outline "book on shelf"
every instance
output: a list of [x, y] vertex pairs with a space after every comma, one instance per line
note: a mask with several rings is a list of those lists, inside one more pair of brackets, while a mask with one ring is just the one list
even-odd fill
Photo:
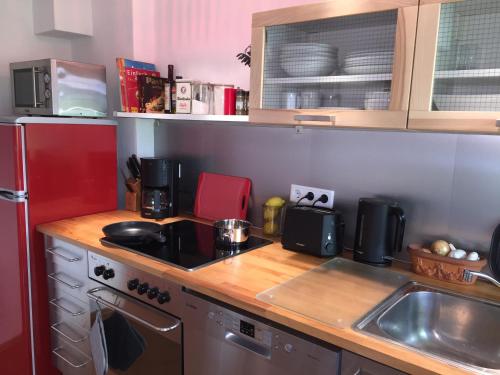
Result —
[[117, 58], [116, 61], [119, 75], [120, 91], [120, 96], [121, 110], [127, 112], [138, 112], [139, 110], [137, 76], [144, 75], [149, 75], [159, 77], [159, 72], [157, 72], [154, 64], [122, 58]]
[[146, 113], [164, 113], [165, 109], [165, 85], [168, 79], [155, 76], [147, 75], [137, 76], [138, 89], [139, 95], [139, 112]]

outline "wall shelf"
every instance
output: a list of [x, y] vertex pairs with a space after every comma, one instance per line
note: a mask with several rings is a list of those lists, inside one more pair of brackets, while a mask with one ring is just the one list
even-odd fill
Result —
[[119, 112], [114, 112], [114, 117], [119, 118], [132, 118], [141, 119], [164, 120], [194, 121], [201, 121], [224, 122], [249, 122], [249, 116], [245, 115], [210, 115], [188, 114], [172, 114], [150, 113]]
[[264, 85], [283, 84], [308, 84], [315, 83], [313, 84], [322, 83], [355, 83], [359, 82], [382, 81], [392, 81], [392, 73], [383, 73], [381, 74], [348, 75], [326, 76], [304, 77], [296, 77], [274, 78], [266, 78]]
[[474, 78], [478, 79], [481, 78], [485, 78], [500, 77], [500, 69], [473, 69], [469, 70], [461, 70], [439, 71], [435, 71], [435, 79], [453, 79], [470, 78]]

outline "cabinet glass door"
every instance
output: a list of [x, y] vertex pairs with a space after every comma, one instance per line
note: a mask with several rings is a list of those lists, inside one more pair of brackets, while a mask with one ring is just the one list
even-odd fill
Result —
[[461, 2], [441, 4], [434, 84], [432, 110], [437, 111], [500, 111], [500, 0], [470, 0]]
[[439, 3], [422, 5], [420, 12], [410, 111], [410, 127], [427, 129], [469, 131], [497, 131], [497, 122], [500, 110], [500, 0], [475, 0], [443, 1]]
[[389, 11], [334, 18], [323, 20], [273, 26], [267, 28], [264, 64], [263, 109], [293, 109], [340, 108], [362, 110], [366, 109], [387, 110], [390, 101], [396, 27], [397, 23], [397, 9]]
[[257, 122], [300, 123], [314, 120], [315, 115], [331, 125], [346, 126], [405, 128], [407, 119], [417, 14], [417, 1], [411, 0], [398, 1], [394, 0], [372, 1], [356, 0], [351, 3], [344, 0], [336, 0], [329, 2], [279, 10], [254, 15], [252, 37], [252, 78], [250, 120]]

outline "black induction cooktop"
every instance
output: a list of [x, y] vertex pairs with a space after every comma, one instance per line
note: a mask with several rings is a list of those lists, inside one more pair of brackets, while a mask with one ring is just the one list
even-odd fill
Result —
[[117, 247], [134, 252], [177, 267], [187, 271], [192, 271], [208, 265], [255, 249], [273, 243], [271, 241], [251, 235], [246, 242], [237, 246], [228, 246], [220, 244], [216, 241], [216, 234], [213, 226], [195, 222], [188, 220], [183, 220], [161, 226], [162, 232], [167, 240], [161, 243], [153, 239], [149, 239], [145, 241], [119, 241], [106, 237], [101, 238], [101, 243], [107, 246]]

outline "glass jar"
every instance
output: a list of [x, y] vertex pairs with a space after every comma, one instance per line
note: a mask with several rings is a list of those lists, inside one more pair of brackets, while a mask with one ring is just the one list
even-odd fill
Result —
[[271, 206], [264, 204], [263, 207], [263, 233], [268, 235], [277, 236], [281, 234], [281, 225], [282, 213], [285, 206]]

